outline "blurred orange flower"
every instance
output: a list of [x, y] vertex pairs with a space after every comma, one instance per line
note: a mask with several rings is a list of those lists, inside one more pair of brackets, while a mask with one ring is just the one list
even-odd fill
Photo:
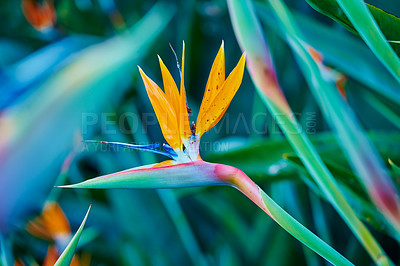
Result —
[[42, 5], [36, 0], [22, 0], [21, 7], [24, 15], [27, 21], [36, 29], [41, 31], [49, 28], [54, 26], [56, 19], [56, 13], [54, 7], [53, 2], [49, 0], [43, 0]]

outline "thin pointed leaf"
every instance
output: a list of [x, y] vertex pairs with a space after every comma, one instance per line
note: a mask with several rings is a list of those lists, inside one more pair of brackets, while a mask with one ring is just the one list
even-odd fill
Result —
[[263, 201], [266, 207], [272, 216], [278, 224], [287, 230], [287, 231], [304, 244], [335, 265], [354, 265], [331, 247], [319, 238], [309, 230], [297, 221], [291, 216], [286, 212], [267, 195], [263, 190], [259, 189]]
[[[400, 31], [400, 18], [399, 18], [372, 5], [365, 3], [374, 18], [377, 24], [386, 38], [391, 43], [398, 43], [399, 39]], [[309, 5], [317, 11], [329, 17], [342, 25], [346, 28], [351, 32], [358, 35], [357, 31], [346, 15], [335, 0], [305, 0]], [[400, 55], [400, 46], [396, 45], [392, 45], [393, 48], [398, 55]]]
[[[400, 235], [393, 229], [385, 218], [377, 210], [366, 195], [364, 191], [360, 189], [360, 184], [356, 180], [356, 176], [350, 172], [333, 163], [328, 160], [323, 160], [329, 169], [340, 182], [342, 190], [348, 195], [347, 199], [352, 207], [360, 218], [367, 222], [377, 230], [382, 232], [392, 237], [397, 240], [400, 240]], [[288, 163], [304, 175], [304, 179], [309, 179], [305, 183], [309, 186], [311, 181], [313, 183], [312, 179], [299, 158], [293, 154], [285, 154], [284, 156]], [[322, 192], [316, 193], [321, 197], [326, 199]]]
[[238, 169], [227, 165], [220, 165], [216, 170], [217, 176], [226, 181], [245, 195], [267, 214], [285, 230], [297, 239], [322, 257], [335, 265], [354, 265], [334, 249], [305, 227], [283, 209], [274, 201], [257, 185], [244, 173]]
[[400, 117], [396, 112], [389, 108], [386, 104], [381, 101], [376, 97], [374, 97], [371, 93], [367, 92], [363, 92], [361, 96], [364, 98], [367, 103], [368, 103], [378, 112], [386, 119], [399, 129], [400, 129]]
[[[371, 51], [360, 40], [352, 38], [353, 36], [334, 27], [326, 25], [311, 17], [296, 12], [292, 12], [304, 37], [306, 42], [314, 48], [322, 53], [324, 57], [324, 62], [335, 67], [346, 74], [393, 101], [400, 104], [400, 95], [397, 81], [385, 68]], [[263, 3], [255, 3], [256, 9], [261, 19], [269, 28], [273, 30], [282, 37], [285, 38], [285, 32], [281, 31], [279, 25], [277, 18], [273, 16], [271, 8], [267, 5]]]
[[75, 252], [75, 250], [77, 246], [82, 232], [86, 222], [89, 213], [91, 208], [91, 205], [90, 205], [86, 214], [79, 228], [71, 240], [54, 265], [57, 266], [69, 266], [71, 262]]
[[400, 167], [397, 165], [389, 158], [388, 161], [391, 166], [393, 170], [396, 174], [397, 175], [400, 177]]
[[386, 67], [396, 79], [400, 83], [400, 60], [386, 39], [378, 25], [364, 1], [360, 0], [337, 0], [337, 2], [362, 38], [377, 57]]

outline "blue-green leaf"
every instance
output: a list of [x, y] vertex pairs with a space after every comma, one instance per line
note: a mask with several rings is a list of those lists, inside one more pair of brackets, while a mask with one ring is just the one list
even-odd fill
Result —
[[89, 213], [91, 208], [91, 205], [90, 205], [86, 214], [79, 228], [71, 240], [54, 265], [57, 266], [69, 266], [71, 262], [73, 257], [80, 238], [82, 232], [86, 222]]

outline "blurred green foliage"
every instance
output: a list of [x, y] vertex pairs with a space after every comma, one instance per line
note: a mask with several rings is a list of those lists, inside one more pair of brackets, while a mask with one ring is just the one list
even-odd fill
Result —
[[[49, 243], [35, 238], [25, 231], [23, 223], [40, 213], [42, 204], [51, 189], [70, 221], [73, 231], [77, 230], [89, 203], [93, 205], [77, 251], [91, 254], [91, 265], [323, 265], [324, 261], [282, 230], [259, 209], [233, 189], [216, 187], [182, 189], [161, 193], [149, 190], [60, 190], [52, 187], [54, 183], [77, 182], [99, 175], [158, 161], [157, 157], [130, 150], [115, 150], [83, 144], [73, 140], [73, 131], [81, 132], [84, 138], [134, 143], [163, 142], [162, 135], [135, 65], [139, 65], [160, 85], [161, 75], [156, 54], [160, 55], [171, 71], [176, 64], [169, 42], [180, 55], [182, 40], [186, 43], [186, 69], [185, 81], [189, 106], [195, 111], [199, 109], [210, 67], [223, 39], [225, 43], [227, 74], [231, 71], [241, 53], [234, 35], [225, 1], [163, 1], [162, 7], [154, 14], [166, 22], [158, 24], [152, 40], [149, 30], [140, 29], [129, 42], [134, 46], [139, 43], [141, 48], [133, 51], [123, 64], [111, 64], [106, 72], [88, 72], [95, 81], [79, 103], [83, 105], [104, 86], [103, 100], [93, 100], [97, 111], [77, 110], [78, 123], [73, 123], [66, 144], [55, 136], [72, 124], [59, 121], [52, 133], [43, 137], [35, 156], [46, 158], [47, 141], [53, 138], [52, 147], [68, 145], [45, 163], [44, 169], [56, 168], [34, 175], [48, 177], [48, 181], [33, 184], [46, 186], [36, 194], [20, 194], [30, 199], [40, 199], [37, 205], [25, 210], [12, 230], [7, 230], [1, 242], [1, 254], [22, 259], [25, 263], [42, 262]], [[230, 164], [241, 169], [251, 177], [291, 214], [357, 265], [369, 265], [371, 260], [349, 230], [312, 182], [275, 123], [255, 93], [252, 82], [246, 72], [242, 85], [221, 122], [203, 137], [201, 149], [203, 157], [209, 161]], [[82, 55], [81, 50], [112, 38], [117, 39], [128, 35], [158, 1], [96, 0], [56, 0], [57, 23], [53, 29], [41, 32], [34, 29], [24, 18], [19, 1], [0, 1], [0, 32], [0, 96], [15, 108], [34, 98], [27, 107], [39, 110], [44, 101], [37, 92], [63, 70], [73, 68], [75, 60], [65, 60], [71, 55]], [[307, 41], [322, 52], [329, 66], [348, 75], [349, 79], [346, 85], [347, 101], [371, 136], [383, 159], [400, 164], [399, 126], [395, 119], [388, 119], [386, 108], [395, 118], [400, 116], [398, 85], [357, 36], [353, 35], [340, 25], [316, 12], [304, 1], [285, 1], [296, 14]], [[398, 236], [382, 225], [380, 216], [372, 217], [377, 211], [360, 188], [352, 170], [338, 147], [288, 47], [262, 4], [257, 9], [263, 22], [277, 71], [278, 78], [291, 107], [323, 158], [349, 195], [357, 194], [355, 208], [395, 263], [400, 263]], [[21, 85], [24, 80], [18, 79], [13, 83], [6, 83], [16, 65], [36, 52], [39, 57], [30, 68], [46, 68]], [[49, 56], [40, 56], [42, 50], [59, 43], [70, 51], [54, 64], [49, 64]], [[119, 49], [94, 52], [94, 56], [111, 63], [117, 53], [122, 58], [124, 54]], [[386, 0], [375, 4], [389, 12], [400, 14], [398, 2]], [[29, 122], [37, 126], [48, 122], [46, 112]], [[74, 75], [66, 75], [73, 88], [81, 85]], [[72, 160], [61, 172], [61, 163], [69, 152]], [[92, 64], [84, 65], [82, 69], [93, 68], [103, 63], [89, 60]], [[0, 118], [8, 116], [7, 107], [1, 106]], [[22, 141], [14, 147], [24, 153], [26, 147]], [[73, 104], [63, 111], [65, 116], [78, 105]], [[392, 171], [393, 178], [399, 186], [398, 172]], [[76, 38], [79, 44], [66, 42], [66, 38]], [[1, 204], [11, 204], [8, 198], [0, 198]], [[366, 92], [381, 105], [364, 97]], [[51, 83], [51, 91], [59, 89], [56, 83]], [[0, 174], [0, 183], [9, 177]], [[178, 80], [178, 69], [171, 74]], [[25, 161], [20, 161], [19, 166], [30, 165]], [[106, 82], [97, 75], [110, 77]], [[23, 88], [15, 94], [14, 88]]]

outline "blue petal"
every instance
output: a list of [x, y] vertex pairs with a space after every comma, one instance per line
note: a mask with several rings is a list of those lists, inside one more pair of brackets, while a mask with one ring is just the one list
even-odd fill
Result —
[[177, 157], [177, 155], [175, 151], [167, 144], [163, 144], [163, 149], [173, 157]]
[[116, 142], [100, 141], [89, 140], [85, 140], [82, 142], [91, 143], [100, 143], [116, 147], [121, 147], [125, 148], [138, 150], [147, 151], [163, 155], [171, 158], [174, 159], [172, 154], [167, 151], [163, 151], [157, 149], [160, 145], [156, 143], [154, 144], [141, 145], [137, 145], [125, 143]]

